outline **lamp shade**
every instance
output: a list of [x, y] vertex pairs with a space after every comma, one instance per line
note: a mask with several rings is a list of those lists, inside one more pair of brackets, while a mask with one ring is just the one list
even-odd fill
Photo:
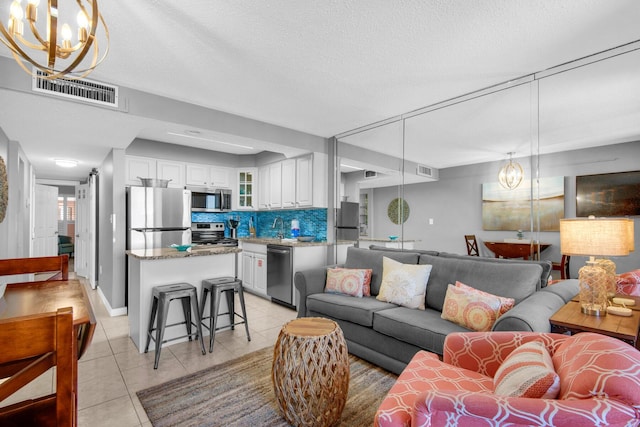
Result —
[[585, 256], [627, 256], [634, 248], [634, 225], [633, 220], [626, 218], [574, 218], [574, 219], [560, 219], [560, 239], [561, 253], [566, 255]]

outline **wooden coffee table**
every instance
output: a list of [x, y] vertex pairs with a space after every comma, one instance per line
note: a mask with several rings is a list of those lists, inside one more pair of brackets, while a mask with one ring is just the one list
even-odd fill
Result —
[[608, 314], [605, 316], [593, 316], [582, 313], [580, 303], [576, 300], [572, 300], [557, 311], [550, 319], [551, 327], [551, 331], [557, 333], [563, 333], [568, 332], [572, 334], [580, 332], [593, 332], [617, 338], [639, 349], [638, 335], [640, 330], [640, 306], [637, 301], [636, 306], [632, 307], [632, 316], [626, 317]]
[[284, 325], [275, 344], [272, 371], [272, 380], [277, 403], [286, 420], [294, 426], [332, 426], [339, 420], [347, 399], [350, 370], [347, 347], [340, 327], [332, 320], [321, 318], [298, 318]]

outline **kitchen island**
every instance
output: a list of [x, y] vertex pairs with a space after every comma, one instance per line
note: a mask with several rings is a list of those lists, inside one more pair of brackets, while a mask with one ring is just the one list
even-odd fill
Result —
[[[125, 251], [128, 256], [128, 308], [129, 334], [139, 351], [143, 353], [146, 342], [146, 337], [152, 302], [152, 288], [159, 285], [186, 282], [196, 287], [199, 300], [201, 296], [201, 280], [224, 276], [237, 276], [237, 254], [242, 251], [238, 247], [210, 246], [196, 246], [186, 251], [180, 252], [172, 248], [161, 248], [134, 250]], [[167, 325], [184, 321], [181, 303], [175, 302], [170, 305]], [[185, 325], [166, 327], [165, 340], [185, 335]], [[229, 325], [229, 318], [222, 315], [218, 320], [218, 327]], [[226, 307], [226, 300], [221, 301], [221, 307]], [[208, 303], [205, 312], [205, 317], [209, 314]], [[208, 329], [203, 329], [203, 334], [208, 335]], [[180, 342], [176, 340], [166, 344]]]

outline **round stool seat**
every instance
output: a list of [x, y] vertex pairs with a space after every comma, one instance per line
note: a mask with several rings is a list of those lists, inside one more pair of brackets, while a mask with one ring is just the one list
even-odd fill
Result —
[[278, 405], [285, 418], [290, 424], [298, 426], [332, 426], [340, 419], [347, 398], [350, 372], [347, 346], [342, 332], [338, 324], [331, 320], [322, 318], [299, 318], [285, 324], [281, 330], [275, 346], [272, 370], [272, 380]]

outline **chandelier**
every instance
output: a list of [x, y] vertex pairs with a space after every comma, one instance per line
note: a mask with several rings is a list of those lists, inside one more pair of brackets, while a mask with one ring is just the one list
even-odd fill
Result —
[[499, 172], [498, 177], [500, 183], [504, 188], [509, 189], [514, 189], [518, 187], [522, 181], [523, 177], [523, 169], [521, 165], [517, 162], [513, 162], [512, 157], [514, 152], [508, 153], [509, 157], [509, 162], [502, 167]]
[[[60, 1], [66, 5], [58, 7], [59, 0], [47, 0], [47, 5], [44, 9], [44, 24], [38, 21], [38, 11], [40, 0], [28, 0], [24, 9], [20, 0], [13, 0], [10, 7], [7, 28], [3, 24], [4, 19], [0, 20], [0, 41], [9, 48], [14, 58], [26, 73], [31, 74], [28, 63], [45, 74], [44, 78], [53, 79], [64, 77], [72, 79], [83, 78], [105, 59], [109, 48], [109, 32], [104, 20], [98, 9], [97, 0], [75, 0], [77, 7], [73, 8], [73, 0]], [[104, 33], [105, 43], [103, 55], [99, 58], [100, 48], [95, 32], [100, 25]], [[77, 39], [74, 44], [72, 27], [67, 23], [76, 13], [77, 27]], [[25, 19], [30, 35], [25, 35]], [[40, 60], [31, 57], [35, 53], [41, 56]], [[90, 60], [83, 61], [91, 50]], [[64, 22], [60, 27], [58, 22]]]

